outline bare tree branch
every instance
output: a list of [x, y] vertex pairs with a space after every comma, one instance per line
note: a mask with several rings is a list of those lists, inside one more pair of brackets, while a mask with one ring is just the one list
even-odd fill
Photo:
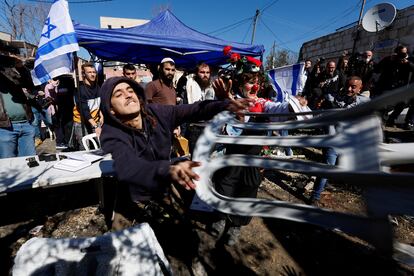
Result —
[[0, 26], [2, 30], [11, 34], [13, 39], [19, 40], [23, 40], [36, 45], [39, 41], [44, 22], [50, 8], [50, 4], [36, 2], [32, 3], [25, 3], [21, 0], [4, 0], [0, 5]]

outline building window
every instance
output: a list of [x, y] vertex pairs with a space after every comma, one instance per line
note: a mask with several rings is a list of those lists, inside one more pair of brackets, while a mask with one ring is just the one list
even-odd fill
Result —
[[121, 28], [124, 28], [124, 26], [121, 26]]
[[112, 29], [112, 25], [108, 25], [108, 29]]

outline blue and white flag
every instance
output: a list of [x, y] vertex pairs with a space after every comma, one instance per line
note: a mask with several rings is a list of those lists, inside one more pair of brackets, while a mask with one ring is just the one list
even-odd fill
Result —
[[283, 102], [288, 101], [290, 95], [299, 95], [302, 91], [305, 85], [306, 79], [307, 78], [304, 71], [304, 62], [302, 62], [297, 64], [285, 66], [269, 70], [268, 72], [269, 80], [274, 89], [277, 93], [277, 102]]
[[44, 26], [42, 32], [37, 52], [36, 53], [35, 66], [31, 73], [34, 84], [39, 85], [48, 81], [48, 80], [61, 75], [71, 73], [73, 70], [73, 57], [72, 53], [78, 51], [79, 49], [73, 25], [69, 13], [68, 4], [66, 0], [55, 0], [52, 5]]

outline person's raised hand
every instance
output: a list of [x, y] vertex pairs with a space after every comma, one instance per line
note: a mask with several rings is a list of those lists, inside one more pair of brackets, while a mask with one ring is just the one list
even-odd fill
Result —
[[212, 85], [214, 89], [216, 98], [221, 100], [226, 99], [232, 99], [231, 91], [232, 89], [232, 81], [231, 79], [226, 82], [221, 78], [217, 78], [213, 83]]
[[169, 172], [172, 180], [177, 183], [184, 187], [187, 190], [195, 189], [195, 185], [193, 181], [193, 179], [195, 180], [199, 180], [199, 175], [193, 172], [192, 168], [200, 166], [201, 164], [200, 162], [188, 161], [183, 161], [185, 162], [180, 162], [174, 165], [171, 165], [170, 168]]

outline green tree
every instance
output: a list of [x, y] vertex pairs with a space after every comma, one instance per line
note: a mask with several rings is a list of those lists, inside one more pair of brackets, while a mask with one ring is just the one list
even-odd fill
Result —
[[283, 66], [296, 63], [297, 59], [297, 54], [289, 51], [285, 49], [278, 50], [276, 51], [272, 49], [272, 50], [266, 58], [266, 67], [265, 65], [266, 70]]

